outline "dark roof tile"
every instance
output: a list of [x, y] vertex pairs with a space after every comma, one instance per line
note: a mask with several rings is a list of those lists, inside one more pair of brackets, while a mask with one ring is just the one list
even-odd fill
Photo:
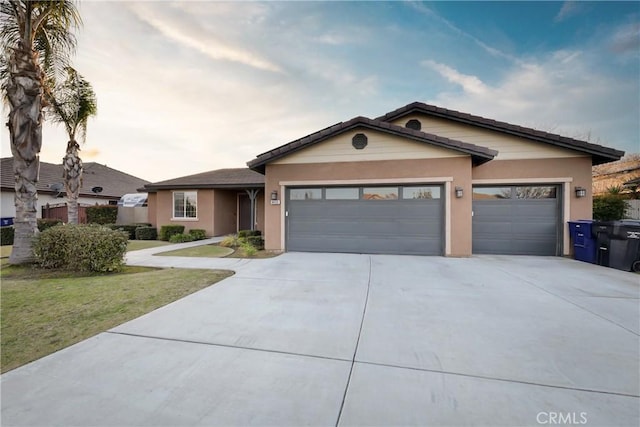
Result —
[[146, 185], [145, 189], [152, 191], [164, 189], [195, 188], [234, 188], [257, 187], [264, 187], [264, 176], [247, 168], [228, 168], [209, 171], [192, 175], [167, 180]]

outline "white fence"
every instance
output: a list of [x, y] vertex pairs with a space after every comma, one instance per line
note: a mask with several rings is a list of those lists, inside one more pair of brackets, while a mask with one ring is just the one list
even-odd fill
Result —
[[629, 200], [625, 201], [627, 202], [626, 218], [633, 219], [640, 219], [640, 200], [638, 199], [632, 199], [634, 200]]

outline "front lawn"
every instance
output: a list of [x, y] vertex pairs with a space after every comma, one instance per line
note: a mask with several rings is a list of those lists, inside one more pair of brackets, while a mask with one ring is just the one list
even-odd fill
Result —
[[129, 240], [127, 246], [127, 252], [145, 249], [169, 245], [170, 243], [166, 241], [156, 240]]
[[216, 258], [220, 257], [235, 258], [272, 258], [280, 254], [263, 250], [259, 250], [250, 256], [246, 254], [242, 248], [234, 249], [220, 246], [217, 244], [207, 244], [198, 246], [153, 254], [156, 256], [172, 256], [195, 257], [205, 257]]
[[2, 285], [0, 290], [1, 356], [1, 372], [5, 372], [49, 354], [121, 324], [233, 275], [232, 271], [220, 270], [172, 269], [156, 269], [141, 267], [126, 267], [122, 273], [112, 274], [85, 274], [46, 270], [30, 267], [3, 265], [0, 271]]

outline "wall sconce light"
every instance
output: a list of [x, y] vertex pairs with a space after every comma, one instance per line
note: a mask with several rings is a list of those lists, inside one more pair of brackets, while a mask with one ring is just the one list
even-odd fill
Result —
[[575, 193], [577, 198], [582, 198], [586, 196], [587, 191], [585, 188], [581, 187], [575, 187]]
[[278, 192], [275, 190], [274, 189], [271, 193], [271, 200], [278, 200]]
[[455, 189], [455, 197], [458, 198], [462, 198], [463, 196], [463, 188], [459, 186], [456, 186]]

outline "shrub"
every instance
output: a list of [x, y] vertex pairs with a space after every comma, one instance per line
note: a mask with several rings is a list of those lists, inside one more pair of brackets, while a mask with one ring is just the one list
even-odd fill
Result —
[[8, 226], [4, 227], [0, 227], [0, 245], [3, 246], [13, 245], [14, 241], [14, 228], [11, 226]]
[[135, 240], [136, 238], [135, 232], [138, 227], [139, 229], [139, 225], [123, 225], [109, 224], [105, 226], [113, 230], [116, 230], [126, 232], [128, 235], [128, 239], [131, 240]]
[[157, 240], [158, 235], [157, 230], [157, 228], [153, 227], [138, 227], [135, 231], [135, 238], [138, 240]]
[[47, 229], [52, 227], [63, 223], [62, 220], [53, 218], [49, 218], [45, 219], [38, 219], [37, 222], [37, 226], [40, 232], [47, 230], [45, 229]]
[[206, 239], [206, 233], [204, 229], [191, 229], [190, 231], [189, 229], [189, 233], [193, 238], [195, 240], [201, 240]]
[[124, 256], [127, 245], [127, 234], [123, 232], [114, 230], [98, 225], [65, 225], [50, 228], [38, 234], [34, 241], [34, 253], [39, 264], [44, 268], [57, 269], [63, 269], [76, 271], [107, 272], [120, 270], [124, 264]]
[[260, 250], [264, 249], [264, 239], [260, 236], [249, 236], [246, 238], [246, 242], [250, 244], [257, 249]]
[[238, 238], [236, 235], [232, 234], [233, 235], [228, 235], [224, 237], [224, 239], [218, 244], [221, 246], [235, 249], [236, 248], [238, 247], [240, 243]]
[[169, 241], [171, 236], [176, 234], [180, 234], [184, 233], [185, 226], [181, 225], [163, 225], [162, 227], [161, 225], [159, 236], [160, 240]]
[[593, 218], [596, 220], [606, 221], [623, 219], [627, 206], [626, 201], [617, 195], [609, 195], [597, 196], [593, 197]]
[[96, 206], [91, 206], [86, 208], [87, 222], [91, 224], [111, 224], [115, 223], [117, 219], [117, 215], [118, 207], [114, 205], [98, 205]]
[[238, 233], [238, 237], [240, 238], [244, 238], [252, 236], [261, 236], [261, 231], [259, 230], [240, 230]]
[[181, 233], [179, 234], [174, 234], [169, 238], [169, 242], [172, 243], [179, 243], [190, 242], [195, 240], [193, 236], [190, 234]]
[[257, 251], [257, 250], [254, 246], [249, 243], [245, 241], [246, 242], [241, 243], [241, 247], [246, 256], [251, 257], [255, 255]]

